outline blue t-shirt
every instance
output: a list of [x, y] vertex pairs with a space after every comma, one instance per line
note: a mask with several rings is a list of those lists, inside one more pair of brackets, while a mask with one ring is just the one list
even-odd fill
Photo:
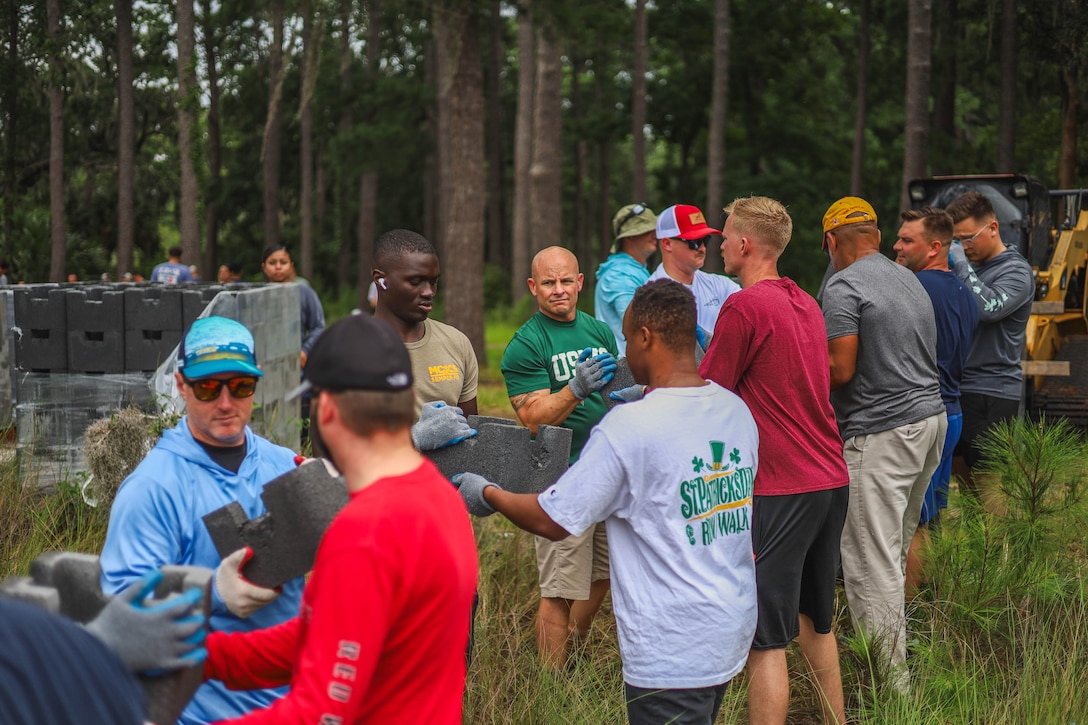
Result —
[[948, 415], [960, 414], [960, 386], [966, 361], [979, 323], [979, 312], [973, 294], [955, 274], [949, 271], [933, 270], [923, 270], [916, 275], [930, 297], [933, 305], [937, 332], [936, 352], [939, 371], [941, 395]]
[[194, 281], [189, 267], [180, 263], [164, 262], [154, 267], [151, 277], [151, 281], [155, 282], [171, 284]]

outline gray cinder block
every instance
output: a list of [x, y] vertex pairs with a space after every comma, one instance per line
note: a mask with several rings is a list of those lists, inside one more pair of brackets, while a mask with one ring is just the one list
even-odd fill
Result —
[[600, 391], [605, 403], [609, 409], [622, 403], [608, 398], [611, 392], [618, 391], [636, 384], [629, 368], [625, 357], [617, 359], [617, 369], [612, 380]]
[[504, 489], [519, 493], [538, 493], [554, 483], [568, 468], [572, 433], [570, 429], [552, 426], [540, 426], [537, 438], [533, 440], [529, 431], [512, 420], [479, 416], [468, 416], [469, 425], [478, 430], [478, 435], [453, 446], [425, 453], [447, 477], [466, 472], [476, 473], [498, 484]]
[[348, 503], [349, 497], [342, 479], [332, 477], [324, 466], [315, 461], [284, 474], [266, 484], [261, 495], [268, 513], [250, 521], [239, 504], [233, 503], [203, 516], [205, 524], [221, 558], [247, 545], [255, 552], [243, 571], [247, 579], [260, 586], [272, 588], [305, 574], [312, 568], [321, 538], [334, 517]]
[[[100, 562], [97, 556], [72, 552], [46, 552], [31, 562], [30, 577], [11, 577], [0, 583], [0, 595], [24, 601], [85, 624], [95, 618], [110, 598], [100, 590]], [[160, 723], [176, 722], [183, 710], [203, 681], [203, 667], [196, 666], [159, 676], [139, 675], [140, 681], [148, 701], [150, 721]], [[166, 566], [162, 568], [163, 579], [155, 590], [152, 601], [165, 599], [194, 587], [204, 591], [203, 608], [205, 618], [209, 614], [212, 571], [208, 568], [188, 566]]]

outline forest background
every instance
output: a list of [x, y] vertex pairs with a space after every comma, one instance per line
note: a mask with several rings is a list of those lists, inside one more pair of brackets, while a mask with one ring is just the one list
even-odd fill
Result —
[[[248, 278], [257, 279], [261, 249], [284, 242], [324, 300], [360, 304], [370, 281], [372, 240], [383, 230], [402, 227], [420, 231], [437, 245], [442, 261], [446, 321], [464, 330], [484, 361], [484, 313], [524, 296], [530, 258], [537, 248], [561, 243], [578, 253], [588, 284], [611, 243], [610, 217], [624, 203], [645, 202], [657, 212], [674, 203], [695, 203], [715, 225], [722, 205], [738, 195], [765, 194], [787, 203], [795, 220], [794, 240], [782, 262], [783, 271], [812, 290], [827, 266], [818, 241], [820, 216], [833, 199], [849, 193], [867, 196], [878, 210], [887, 246], [893, 241], [908, 178], [944, 173], [1029, 172], [1056, 189], [1081, 185], [1088, 173], [1088, 150], [1076, 143], [1086, 124], [1080, 110], [1088, 58], [1088, 0], [656, 0], [401, 0], [112, 0], [8, 1], [0, 13], [4, 54], [0, 79], [0, 252], [10, 260], [12, 280], [96, 279], [103, 271], [148, 273], [174, 243], [208, 280], [222, 263], [241, 262]], [[721, 266], [712, 252], [707, 269]]]

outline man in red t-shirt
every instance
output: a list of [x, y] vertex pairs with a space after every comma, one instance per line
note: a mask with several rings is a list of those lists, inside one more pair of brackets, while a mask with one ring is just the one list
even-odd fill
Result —
[[847, 509], [849, 476], [831, 403], [829, 365], [824, 318], [814, 299], [778, 272], [777, 262], [792, 236], [792, 221], [783, 204], [763, 196], [736, 199], [728, 208], [721, 249], [726, 274], [739, 276], [742, 290], [729, 297], [722, 306], [712, 340], [700, 367], [700, 375], [737, 393], [752, 411], [759, 433], [759, 466], [754, 482], [752, 533], [756, 562], [758, 622], [748, 662], [751, 681], [748, 702], [750, 723], [784, 723], [788, 712], [789, 684], [785, 648], [795, 637], [817, 680], [825, 724], [846, 722], [836, 640], [831, 630], [840, 539]]
[[204, 674], [237, 689], [291, 685], [290, 693], [266, 710], [255, 711], [230, 723], [354, 723], [422, 722], [460, 725], [468, 629], [478, 570], [474, 537], [468, 514], [457, 490], [415, 449], [409, 430], [415, 418], [411, 363], [406, 348], [390, 326], [367, 315], [353, 315], [326, 329], [310, 353], [304, 386], [312, 391], [311, 436], [344, 477], [351, 499], [326, 530], [302, 598], [301, 615], [275, 628], [234, 634], [211, 633]]

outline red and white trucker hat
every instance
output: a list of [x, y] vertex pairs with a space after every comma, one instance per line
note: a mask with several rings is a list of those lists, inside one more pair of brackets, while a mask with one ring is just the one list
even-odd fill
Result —
[[679, 204], [667, 208], [658, 216], [656, 224], [656, 234], [659, 239], [671, 239], [694, 240], [713, 234], [722, 235], [721, 231], [708, 226], [702, 213], [696, 206]]

